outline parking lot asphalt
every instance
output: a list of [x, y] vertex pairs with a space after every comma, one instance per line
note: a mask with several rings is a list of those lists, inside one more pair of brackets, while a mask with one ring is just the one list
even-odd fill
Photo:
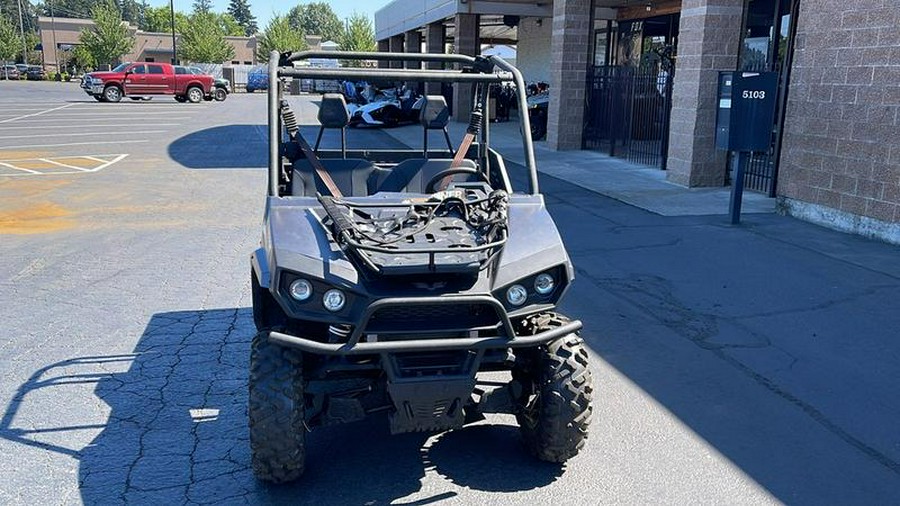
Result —
[[[900, 268], [898, 249], [772, 215], [749, 215], [743, 228], [728, 227], [716, 216], [665, 217], [638, 209], [553, 177], [541, 176], [542, 188], [577, 269], [577, 280], [561, 309], [585, 322], [584, 336], [592, 351], [596, 399], [591, 435], [583, 452], [563, 466], [533, 462], [520, 446], [514, 420], [502, 416], [447, 434], [390, 436], [384, 418], [319, 430], [311, 434], [307, 474], [296, 484], [272, 488], [256, 482], [250, 473], [246, 412], [246, 377], [251, 335], [249, 255], [259, 241], [265, 190], [265, 97], [235, 94], [222, 103], [182, 104], [160, 97], [148, 102], [96, 103], [70, 83], [0, 83], [0, 377], [0, 503], [5, 504], [457, 504], [836, 503], [893, 503], [900, 490], [899, 384]], [[405, 136], [373, 130], [350, 130], [350, 145], [397, 146]], [[315, 100], [293, 97], [302, 123], [314, 124]], [[410, 129], [408, 145], [418, 146], [418, 130]]]

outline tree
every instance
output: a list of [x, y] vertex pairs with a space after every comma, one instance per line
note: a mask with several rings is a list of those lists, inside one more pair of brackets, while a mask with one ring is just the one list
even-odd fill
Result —
[[231, 60], [234, 56], [234, 48], [224, 39], [225, 35], [219, 23], [219, 15], [209, 12], [195, 11], [190, 17], [185, 29], [181, 34], [180, 53], [183, 60], [196, 63], [220, 63]]
[[144, 16], [144, 6], [135, 0], [117, 0], [118, 5], [123, 19], [133, 25], [139, 26]]
[[[346, 27], [340, 39], [340, 49], [346, 51], [375, 51], [376, 45], [373, 24], [370, 18], [362, 14], [354, 12], [346, 21]], [[364, 62], [357, 60], [351, 60], [344, 63], [348, 66], [361, 66]]]
[[212, 0], [194, 0], [193, 5], [193, 12], [207, 13], [211, 12], [212, 8]]
[[289, 11], [288, 16], [291, 26], [309, 35], [320, 35], [324, 41], [330, 40], [337, 41], [343, 32], [343, 25], [328, 3], [324, 2], [313, 2], [313, 3], [297, 5]]
[[72, 53], [73, 64], [78, 68], [85, 69], [92, 69], [96, 68], [96, 62], [93, 56], [84, 45], [76, 45]]
[[96, 64], [111, 64], [130, 51], [134, 44], [134, 38], [129, 32], [127, 25], [123, 22], [120, 12], [112, 0], [106, 0], [97, 4], [91, 11], [94, 27], [82, 30], [80, 36], [80, 42], [92, 56]]
[[[171, 32], [171, 14], [168, 6], [162, 6], [158, 7], [149, 7], [145, 10], [143, 24], [139, 26], [143, 31], [168, 33]], [[175, 12], [175, 18], [176, 32], [181, 32], [184, 27], [188, 24], [188, 16], [181, 12]]]
[[258, 27], [256, 19], [252, 14], [250, 10], [249, 0], [231, 0], [227, 11], [237, 22], [244, 30], [244, 35], [251, 36], [258, 31]]
[[4, 63], [8, 61], [13, 61], [21, 49], [21, 40], [18, 36], [18, 33], [14, 24], [4, 17], [0, 17], [0, 63]]
[[275, 14], [262, 33], [258, 36], [257, 49], [257, 56], [260, 61], [268, 61], [269, 54], [272, 50], [276, 50], [280, 52], [304, 50], [307, 46], [303, 32], [292, 27], [287, 17]]
[[220, 14], [215, 14], [219, 26], [224, 35], [229, 36], [245, 36], [245, 29], [239, 24], [231, 14], [227, 13], [222, 13]]

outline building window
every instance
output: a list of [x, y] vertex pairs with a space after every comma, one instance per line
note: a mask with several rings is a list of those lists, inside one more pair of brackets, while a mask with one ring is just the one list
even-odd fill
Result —
[[231, 64], [236, 65], [240, 64], [240, 61], [231, 61]]
[[144, 60], [147, 62], [155, 62], [155, 58], [151, 57], [148, 57]]
[[244, 61], [244, 64], [247, 65], [252, 65], [252, 62], [250, 61]]

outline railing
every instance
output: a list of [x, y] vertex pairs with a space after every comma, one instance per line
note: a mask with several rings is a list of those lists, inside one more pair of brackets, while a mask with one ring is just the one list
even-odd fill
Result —
[[603, 151], [612, 156], [622, 157], [632, 162], [665, 169], [668, 146], [669, 122], [672, 100], [673, 73], [655, 65], [642, 67], [620, 66], [602, 66], [594, 67], [589, 78], [588, 105], [584, 137], [584, 148]]

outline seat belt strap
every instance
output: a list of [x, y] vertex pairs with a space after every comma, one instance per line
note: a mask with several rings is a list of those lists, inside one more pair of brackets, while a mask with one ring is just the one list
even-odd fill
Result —
[[283, 121], [291, 139], [298, 144], [305, 157], [313, 167], [316, 174], [322, 181], [333, 198], [343, 198], [342, 193], [334, 181], [313, 150], [300, 132], [295, 116], [287, 101], [282, 101], [281, 105]]

